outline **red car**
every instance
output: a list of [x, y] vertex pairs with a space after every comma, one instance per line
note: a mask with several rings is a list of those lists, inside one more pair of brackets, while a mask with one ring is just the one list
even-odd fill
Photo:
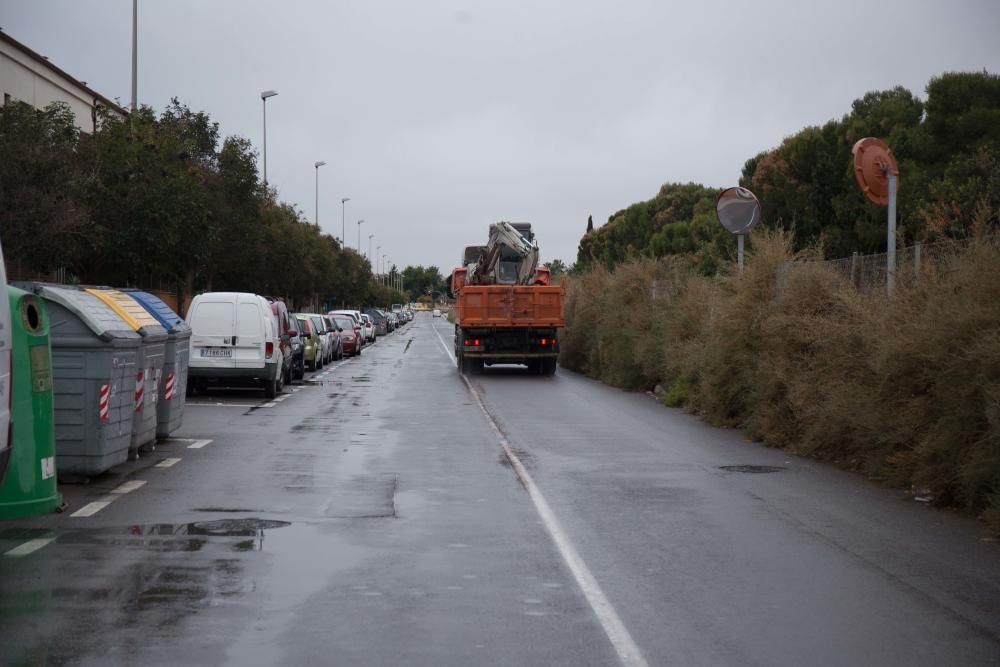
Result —
[[342, 329], [341, 336], [343, 351], [345, 355], [355, 356], [360, 354], [362, 342], [360, 333], [353, 319], [346, 315], [331, 315], [338, 327]]

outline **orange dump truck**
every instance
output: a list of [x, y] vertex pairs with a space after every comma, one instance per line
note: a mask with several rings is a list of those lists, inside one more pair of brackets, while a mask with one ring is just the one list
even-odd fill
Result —
[[564, 291], [561, 285], [549, 285], [549, 270], [543, 266], [537, 266], [528, 284], [503, 284], [487, 278], [480, 272], [480, 278], [468, 280], [469, 268], [463, 267], [453, 269], [451, 286], [455, 301], [455, 354], [459, 372], [480, 372], [485, 364], [523, 364], [536, 374], [549, 375], [555, 373], [559, 352], [558, 329], [564, 326]]

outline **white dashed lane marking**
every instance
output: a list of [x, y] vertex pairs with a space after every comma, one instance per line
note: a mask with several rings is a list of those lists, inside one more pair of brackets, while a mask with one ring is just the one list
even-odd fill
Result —
[[115, 498], [110, 498], [112, 499], [91, 502], [70, 515], [70, 517], [87, 517], [92, 516], [112, 503]]
[[30, 540], [20, 545], [9, 550], [3, 554], [6, 557], [24, 557], [40, 549], [56, 540], [55, 536], [50, 537], [40, 538]]
[[204, 439], [202, 440], [198, 440], [189, 445], [188, 448], [193, 449], [199, 449], [204, 447], [214, 441], [210, 439]]
[[167, 458], [159, 462], [153, 467], [160, 468], [167, 468], [171, 467], [182, 460], [181, 458]]
[[132, 480], [123, 483], [111, 491], [112, 494], [126, 494], [138, 489], [145, 485], [147, 481], [141, 480]]

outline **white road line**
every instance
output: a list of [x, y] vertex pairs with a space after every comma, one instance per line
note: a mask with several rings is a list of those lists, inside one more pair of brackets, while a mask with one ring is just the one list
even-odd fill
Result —
[[199, 449], [204, 447], [214, 441], [210, 439], [204, 439], [202, 440], [198, 440], [189, 445], [188, 448], [195, 449]]
[[216, 403], [192, 403], [186, 403], [186, 407], [220, 407], [243, 408], [248, 408], [257, 407], [257, 404], [246, 404]]
[[[621, 662], [625, 667], [646, 667], [647, 663], [633, 638], [564, 530], [541, 492], [493, 418], [486, 408], [480, 395], [468, 378], [463, 374], [462, 379], [496, 435], [505, 454], [528, 493], [546, 529], [599, 621]], [[447, 347], [436, 327], [435, 332], [448, 357], [455, 363], [455, 357]]]
[[92, 516], [112, 503], [114, 499], [113, 497], [106, 500], [95, 501], [88, 504], [70, 515], [70, 517], [87, 517]]
[[259, 407], [264, 408], [274, 408], [277, 404], [276, 402], [272, 401], [268, 402], [260, 405]]
[[166, 458], [154, 466], [158, 468], [167, 468], [171, 467], [182, 460], [181, 458]]
[[276, 397], [275, 402], [281, 402], [286, 400], [291, 397], [289, 396], [283, 396], [281, 397], [277, 398]]
[[55, 536], [40, 538], [30, 540], [16, 547], [9, 550], [3, 554], [6, 557], [21, 557], [26, 556], [40, 549], [56, 540]]
[[147, 481], [141, 480], [132, 480], [123, 483], [110, 492], [114, 494], [126, 494], [138, 489], [145, 485]]

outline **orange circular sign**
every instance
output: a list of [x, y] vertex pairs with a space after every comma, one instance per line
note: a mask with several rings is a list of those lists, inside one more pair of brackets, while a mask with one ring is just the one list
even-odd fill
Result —
[[897, 177], [897, 187], [899, 174], [898, 164], [890, 148], [880, 139], [870, 137], [859, 140], [853, 147], [852, 152], [854, 159], [854, 169], [857, 182], [868, 199], [877, 204], [882, 205], [888, 204], [888, 175], [890, 171]]

